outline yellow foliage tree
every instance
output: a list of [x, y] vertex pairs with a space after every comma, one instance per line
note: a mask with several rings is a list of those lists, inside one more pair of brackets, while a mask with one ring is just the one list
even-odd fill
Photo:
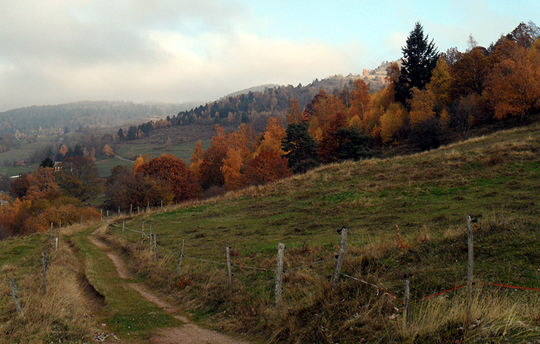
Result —
[[103, 155], [104, 154], [109, 158], [114, 156], [115, 154], [111, 147], [107, 144], [106, 143], [102, 151]]
[[285, 153], [281, 147], [281, 143], [282, 139], [286, 136], [286, 133], [281, 120], [273, 117], [270, 117], [264, 134], [264, 138], [259, 146], [256, 151], [255, 156], [263, 152], [276, 152], [280, 155], [284, 155]]
[[417, 88], [413, 88], [412, 93], [412, 97], [410, 100], [410, 104], [411, 108], [410, 113], [410, 123], [412, 127], [422, 122], [435, 116], [435, 110], [434, 112], [435, 102], [435, 96], [432, 90], [426, 89], [421, 90]]
[[396, 140], [399, 133], [403, 128], [405, 126], [407, 113], [403, 106], [399, 103], [392, 103], [387, 111], [381, 116], [380, 121], [380, 136], [383, 143], [386, 144], [392, 142], [392, 141], [397, 142]]
[[200, 179], [200, 165], [202, 162], [204, 158], [204, 149], [203, 151], [201, 140], [198, 140], [195, 147], [193, 154], [190, 160], [190, 168], [193, 172], [198, 180]]

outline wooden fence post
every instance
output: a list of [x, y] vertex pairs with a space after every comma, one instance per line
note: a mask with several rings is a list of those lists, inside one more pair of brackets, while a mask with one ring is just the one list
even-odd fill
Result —
[[155, 264], [157, 261], [157, 234], [154, 234], [153, 243], [153, 260]]
[[59, 244], [59, 239], [57, 236], [55, 239], [55, 257], [56, 255], [58, 250]]
[[150, 211], [150, 207], [149, 203], [150, 203], [148, 200], [147, 207], [147, 213], [151, 212]]
[[125, 237], [125, 220], [123, 220], [122, 227], [122, 239], [126, 238]]
[[185, 240], [183, 238], [182, 243], [181, 250], [178, 263], [177, 272], [177, 276], [178, 274], [179, 276], [180, 272], [182, 261], [184, 249]]
[[130, 204], [130, 216], [134, 215], [133, 214], [133, 206], [134, 205]]
[[52, 239], [53, 227], [53, 222], [51, 222], [51, 226], [50, 231], [49, 241], [53, 240]]
[[161, 206], [160, 204], [161, 208], [161, 212], [163, 212], [163, 202], [161, 199]]
[[341, 268], [344, 256], [346, 246], [347, 234], [347, 228], [343, 227], [337, 232], [340, 232], [341, 234], [340, 246], [335, 270], [333, 278], [332, 289], [334, 289], [337, 287], [341, 272]]
[[103, 218], [103, 209], [101, 209], [100, 212], [100, 219], [102, 222]]
[[232, 270], [230, 255], [230, 247], [227, 246], [226, 249], [226, 255], [227, 267], [228, 275], [229, 289], [232, 293], [233, 289]]
[[47, 245], [46, 252], [42, 252], [42, 260], [43, 270], [42, 268], [43, 276], [43, 282], [44, 292], [46, 295], [46, 276], [49, 264], [50, 258], [48, 250], [49, 250], [49, 247]]
[[471, 221], [471, 216], [466, 217], [468, 240], [468, 260], [467, 283], [467, 299], [466, 318], [467, 326], [471, 322], [472, 318], [472, 290], [473, 278], [474, 256], [473, 233]]
[[284, 250], [285, 246], [283, 243], [279, 243], [278, 246], [278, 251], [277, 264], [275, 282], [275, 302], [277, 307], [281, 302], [282, 296], [282, 278], [283, 274], [284, 256]]
[[118, 218], [120, 218], [121, 214], [121, 210], [119, 205], [118, 207]]
[[143, 244], [144, 240], [144, 220], [142, 220], [142, 224], [141, 237], [141, 244]]
[[154, 252], [152, 251], [153, 249], [153, 240], [152, 227], [150, 224], [149, 233], [150, 233], [149, 236], [149, 247], [151, 252]]
[[12, 298], [13, 298], [16, 309], [19, 316], [22, 316], [22, 308], [20, 302], [17, 288], [15, 283], [13, 279], [10, 278], [8, 281], [10, 286]]
[[404, 323], [404, 327], [406, 331], [408, 331], [410, 327], [411, 321], [411, 315], [410, 294], [410, 280], [408, 274], [404, 274], [404, 305], [405, 315], [403, 319]]
[[80, 219], [80, 223], [82, 226], [83, 220], [83, 216], [81, 213]]

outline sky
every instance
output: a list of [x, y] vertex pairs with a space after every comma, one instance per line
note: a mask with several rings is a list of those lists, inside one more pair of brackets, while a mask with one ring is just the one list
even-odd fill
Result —
[[86, 100], [108, 100], [181, 103], [195, 101], [203, 103], [217, 99], [227, 94], [254, 86], [267, 84], [296, 85], [338, 74], [361, 74], [364, 68], [373, 69], [383, 62], [399, 59], [407, 37], [417, 21], [422, 24], [424, 31], [442, 52], [453, 46], [465, 51], [470, 34], [480, 45], [486, 46], [512, 30], [521, 22], [533, 21], [540, 26], [540, 7], [536, 0], [451, 0], [447, 1], [379, 0], [332, 1], [304, 0], [67, 0], [0, 0], [0, 111], [35, 105], [51, 105]]

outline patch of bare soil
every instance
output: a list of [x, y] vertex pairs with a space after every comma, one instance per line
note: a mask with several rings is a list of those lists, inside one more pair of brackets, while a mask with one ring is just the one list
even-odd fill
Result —
[[[180, 309], [176, 306], [169, 303], [161, 299], [150, 291], [142, 283], [129, 283], [129, 286], [141, 294], [146, 299], [184, 323], [181, 327], [160, 329], [156, 331], [156, 334], [150, 337], [150, 342], [156, 344], [171, 344], [175, 343], [182, 344], [249, 344], [248, 342], [240, 341], [214, 331], [201, 328], [195, 324], [189, 322], [187, 318], [177, 314]], [[132, 276], [121, 258], [113, 252], [110, 246], [95, 237], [89, 236], [89, 240], [99, 248], [104, 251], [114, 264], [120, 277], [124, 279], [132, 278]]]

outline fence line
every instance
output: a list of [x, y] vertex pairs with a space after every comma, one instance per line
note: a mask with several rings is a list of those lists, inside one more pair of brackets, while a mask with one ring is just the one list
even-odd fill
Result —
[[[228, 286], [231, 291], [233, 290], [231, 268], [234, 267], [241, 269], [249, 269], [275, 272], [275, 302], [277, 307], [281, 302], [282, 284], [282, 274], [298, 270], [304, 268], [313, 268], [314, 265], [320, 265], [337, 258], [336, 268], [332, 280], [332, 289], [336, 288], [340, 275], [371, 286], [382, 291], [395, 300], [404, 306], [404, 327], [407, 331], [410, 325], [411, 304], [420, 302], [467, 287], [467, 300], [466, 315], [469, 320], [471, 312], [470, 306], [472, 303], [470, 299], [473, 285], [478, 284], [540, 292], [540, 288], [535, 288], [516, 286], [494, 283], [474, 281], [472, 276], [473, 260], [473, 247], [471, 219], [468, 215], [466, 218], [468, 239], [468, 263], [467, 284], [461, 285], [411, 301], [409, 292], [410, 288], [408, 274], [405, 274], [404, 283], [404, 289], [405, 301], [401, 299], [388, 290], [375, 284], [342, 272], [340, 271], [346, 244], [347, 228], [342, 228], [337, 232], [341, 234], [340, 248], [338, 255], [332, 257], [311, 262], [307, 264], [286, 269], [283, 268], [283, 255], [284, 244], [278, 244], [278, 265], [275, 269], [269, 268], [264, 268], [239, 264], [233, 264], [230, 260], [229, 251], [229, 247], [226, 248], [227, 253], [226, 262], [222, 262], [185, 255], [183, 253], [184, 244], [185, 240], [182, 240], [182, 251], [179, 253], [160, 246], [160, 250], [179, 257], [177, 272], [179, 276], [182, 258], [186, 258], [223, 266], [227, 266], [229, 278]], [[143, 223], [143, 230], [139, 231], [131, 229], [129, 231], [141, 234], [141, 240], [145, 237], [151, 241], [152, 237], [147, 236], [144, 231], [144, 220]], [[387, 273], [398, 267], [389, 267], [378, 257], [376, 257]], [[157, 244], [154, 236], [154, 263], [157, 259]], [[125, 222], [122, 225], [122, 234], [125, 229]], [[108, 227], [116, 227], [113, 224]], [[361, 244], [367, 245], [360, 240]]]

